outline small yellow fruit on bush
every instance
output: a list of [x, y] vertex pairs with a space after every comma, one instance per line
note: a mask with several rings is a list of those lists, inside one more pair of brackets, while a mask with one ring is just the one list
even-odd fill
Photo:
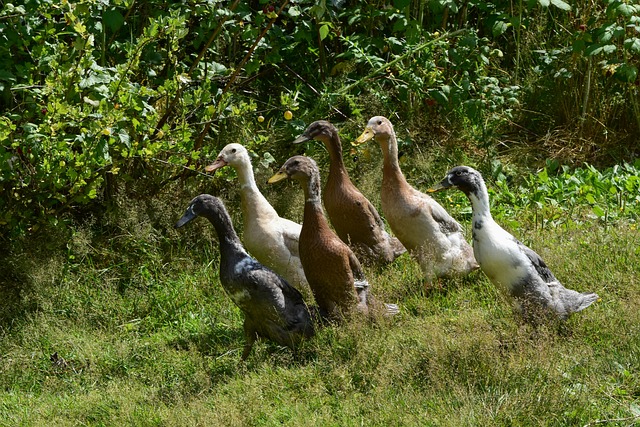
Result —
[[285, 120], [291, 120], [293, 116], [292, 112], [288, 110], [286, 112], [285, 110], [284, 116]]
[[264, 122], [265, 118], [263, 117], [265, 116], [259, 115], [257, 119], [260, 123]]

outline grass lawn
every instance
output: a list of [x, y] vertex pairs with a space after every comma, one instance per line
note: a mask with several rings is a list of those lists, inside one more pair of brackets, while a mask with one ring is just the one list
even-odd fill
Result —
[[[372, 324], [357, 317], [343, 327], [327, 327], [295, 353], [263, 340], [256, 345], [246, 364], [240, 362], [242, 343], [241, 315], [222, 290], [217, 278], [217, 249], [207, 221], [201, 220], [189, 230], [195, 241], [167, 251], [162, 242], [138, 247], [137, 259], [125, 268], [108, 260], [120, 243], [113, 238], [107, 247], [87, 247], [84, 257], [71, 265], [61, 255], [36, 264], [33, 258], [29, 275], [31, 286], [18, 291], [4, 290], [10, 315], [4, 315], [0, 347], [0, 426], [33, 425], [461, 425], [599, 425], [607, 420], [614, 425], [630, 425], [640, 419], [640, 290], [636, 282], [640, 268], [640, 239], [634, 224], [610, 226], [586, 225], [516, 231], [520, 239], [537, 250], [564, 284], [579, 291], [596, 291], [602, 300], [570, 319], [564, 327], [532, 328], [521, 323], [507, 302], [481, 273], [443, 283], [441, 288], [424, 289], [418, 266], [405, 255], [385, 269], [367, 271], [378, 298], [401, 305], [401, 315]], [[83, 246], [82, 232], [77, 232], [71, 244]]]

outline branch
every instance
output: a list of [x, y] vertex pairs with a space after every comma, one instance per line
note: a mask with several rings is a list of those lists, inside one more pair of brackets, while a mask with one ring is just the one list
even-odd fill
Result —
[[338, 90], [336, 94], [341, 95], [347, 94], [352, 89], [360, 85], [364, 82], [376, 76], [388, 68], [393, 66], [397, 63], [419, 51], [423, 50], [424, 48], [441, 40], [447, 38], [454, 37], [467, 32], [467, 29], [461, 29], [450, 33], [446, 33], [440, 36], [423, 43], [415, 47], [409, 51], [397, 57], [393, 60], [381, 66], [366, 76], [353, 83]]

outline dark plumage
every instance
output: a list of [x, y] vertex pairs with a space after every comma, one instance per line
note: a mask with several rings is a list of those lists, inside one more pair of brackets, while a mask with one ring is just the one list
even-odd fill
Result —
[[319, 120], [310, 124], [303, 134], [293, 142], [298, 143], [313, 140], [321, 141], [326, 146], [331, 160], [329, 171], [322, 198], [326, 212], [337, 235], [355, 251], [359, 259], [369, 263], [380, 264], [387, 264], [406, 251], [398, 239], [389, 235], [385, 230], [384, 224], [376, 209], [370, 202], [356, 187], [350, 179], [343, 160], [341, 141], [337, 130], [329, 121]]
[[[272, 183], [288, 178], [298, 181], [304, 190], [305, 198], [304, 214], [299, 246], [300, 257], [307, 280], [322, 314], [333, 321], [339, 321], [354, 310], [364, 313], [369, 313], [373, 307], [373, 300], [360, 263], [352, 251], [331, 229], [324, 214], [320, 197], [320, 177], [317, 165], [310, 157], [295, 156], [286, 161], [278, 173], [268, 181]], [[389, 304], [385, 307], [388, 313], [398, 312], [397, 306]]]
[[523, 244], [496, 223], [491, 216], [488, 193], [483, 178], [479, 172], [467, 166], [459, 166], [450, 170], [442, 181], [429, 191], [437, 191], [452, 188], [458, 188], [466, 194], [472, 204], [473, 216], [473, 250], [480, 267], [493, 283], [514, 298], [527, 320], [537, 320], [541, 314], [551, 313], [563, 320], [573, 313], [582, 310], [590, 305], [598, 299], [598, 295], [594, 293], [580, 293], [564, 287], [556, 278], [538, 254]]
[[232, 300], [241, 310], [245, 316], [244, 331], [246, 342], [242, 356], [243, 361], [247, 358], [258, 335], [294, 349], [301, 340], [314, 336], [314, 327], [309, 310], [300, 292], [275, 273], [258, 262], [245, 251], [234, 229], [230, 218], [222, 202], [214, 196], [203, 194], [193, 199], [182, 217], [176, 224], [177, 229], [199, 216], [203, 216], [209, 220], [216, 230], [219, 240], [220, 254], [220, 280], [223, 287]]

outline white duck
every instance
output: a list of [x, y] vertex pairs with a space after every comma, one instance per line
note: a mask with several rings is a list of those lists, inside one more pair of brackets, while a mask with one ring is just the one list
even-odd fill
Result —
[[427, 281], [431, 282], [435, 278], [466, 274], [478, 268], [472, 249], [464, 237], [462, 228], [436, 200], [412, 187], [406, 180], [399, 166], [397, 141], [391, 122], [385, 117], [377, 116], [370, 119], [363, 133], [353, 145], [359, 145], [373, 138], [379, 143], [384, 157], [383, 166], [383, 176], [381, 192], [381, 203], [383, 212], [394, 234], [418, 262]]
[[583, 310], [599, 298], [596, 293], [580, 293], [564, 287], [556, 278], [538, 254], [523, 244], [494, 221], [491, 215], [488, 192], [481, 174], [470, 167], [459, 166], [450, 170], [444, 179], [428, 191], [438, 191], [451, 188], [457, 188], [466, 194], [472, 205], [473, 217], [473, 250], [482, 270], [494, 284], [513, 298], [527, 320], [537, 320], [540, 315], [550, 312], [563, 320], [573, 313]]
[[302, 226], [290, 220], [280, 217], [276, 211], [261, 193], [256, 184], [249, 155], [245, 147], [240, 144], [232, 143], [224, 147], [220, 152], [215, 162], [204, 169], [209, 173], [228, 165], [236, 170], [240, 185], [241, 207], [243, 215], [243, 242], [248, 251], [260, 262], [282, 276], [290, 283], [298, 287], [308, 286], [299, 256], [299, 238]]

